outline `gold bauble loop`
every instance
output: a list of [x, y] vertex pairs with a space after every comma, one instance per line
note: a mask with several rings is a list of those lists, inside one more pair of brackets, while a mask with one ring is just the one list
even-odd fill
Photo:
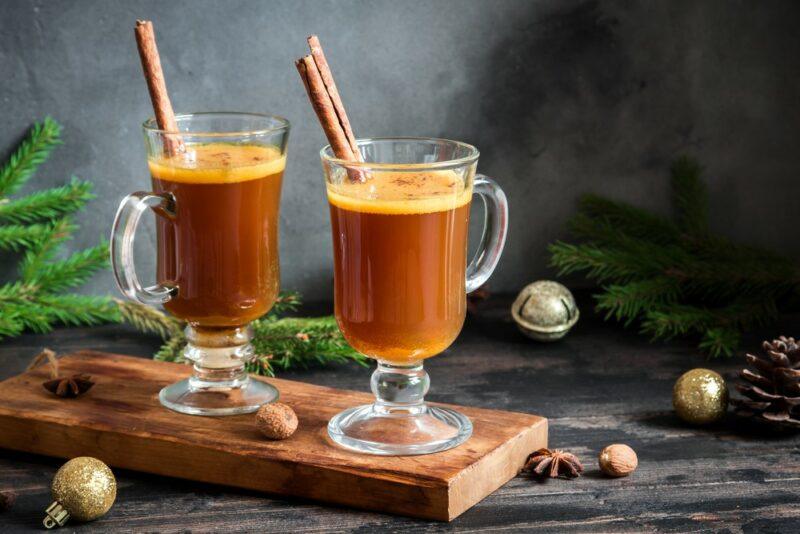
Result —
[[104, 515], [112, 506], [116, 497], [116, 481], [114, 475], [106, 464], [99, 460], [91, 457], [77, 457], [64, 464], [57, 472], [51, 485], [52, 498], [63, 506], [76, 521], [91, 521]]
[[726, 412], [728, 403], [728, 391], [724, 380], [721, 375], [709, 369], [697, 368], [683, 374], [676, 382], [673, 389], [673, 406], [678, 416], [686, 422], [699, 425], [711, 423], [722, 418]]

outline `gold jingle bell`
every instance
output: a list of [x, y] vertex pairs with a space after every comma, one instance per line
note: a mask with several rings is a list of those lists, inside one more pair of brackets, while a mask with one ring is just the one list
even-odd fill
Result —
[[708, 369], [698, 368], [684, 373], [676, 382], [673, 389], [673, 406], [678, 416], [685, 421], [692, 424], [701, 425], [714, 422], [722, 418], [725, 414], [727, 409], [729, 396], [727, 387], [723, 377], [714, 371]]
[[114, 475], [106, 464], [96, 458], [88, 457], [77, 457], [67, 462], [58, 470], [51, 484], [51, 492], [53, 501], [46, 511], [46, 516], [43, 521], [44, 526], [49, 529], [59, 526], [63, 526], [71, 517], [79, 521], [91, 521], [104, 515], [112, 506], [116, 497], [116, 481]]
[[511, 308], [512, 316], [522, 333], [538, 341], [549, 342], [558, 340], [565, 336], [579, 319], [579, 311], [572, 293], [563, 285], [554, 281], [540, 280], [527, 285], [518, 295]]

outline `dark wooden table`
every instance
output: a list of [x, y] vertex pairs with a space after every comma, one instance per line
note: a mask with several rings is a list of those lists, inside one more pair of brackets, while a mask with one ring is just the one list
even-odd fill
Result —
[[[551, 446], [571, 451], [583, 459], [588, 471], [579, 479], [538, 482], [521, 475], [451, 523], [434, 523], [333, 507], [292, 499], [273, 498], [250, 492], [118, 470], [118, 500], [108, 515], [88, 525], [70, 524], [69, 529], [83, 532], [162, 531], [261, 531], [280, 532], [501, 530], [506, 531], [668, 531], [795, 532], [800, 530], [800, 440], [798, 436], [765, 432], [761, 427], [732, 416], [710, 428], [693, 428], [681, 422], [671, 411], [671, 389], [676, 378], [685, 370], [703, 366], [716, 369], [732, 384], [742, 356], [726, 361], [707, 361], [687, 343], [653, 344], [619, 326], [606, 324], [591, 315], [588, 303], [583, 303], [584, 316], [567, 338], [557, 344], [539, 344], [522, 337], [503, 315], [504, 299], [495, 299], [478, 317], [469, 318], [461, 337], [446, 353], [427, 364], [432, 379], [431, 400], [543, 414], [550, 419]], [[34, 353], [46, 345], [60, 352], [86, 348], [144, 356], [152, 354], [159, 341], [120, 325], [96, 328], [62, 329], [48, 335], [27, 335], [0, 343], [0, 379], [22, 371]], [[49, 484], [61, 460], [0, 450], [0, 489], [13, 488], [20, 495], [12, 511], [0, 515], [0, 531], [17, 532], [41, 530], [42, 511], [49, 502]], [[283, 377], [343, 388], [368, 390], [369, 371], [354, 364], [283, 373]], [[628, 443], [639, 455], [640, 468], [629, 478], [607, 479], [599, 474], [595, 457], [605, 444]], [[792, 315], [766, 331], [747, 336], [746, 347], [755, 350], [761, 337], [800, 334], [800, 316]]]

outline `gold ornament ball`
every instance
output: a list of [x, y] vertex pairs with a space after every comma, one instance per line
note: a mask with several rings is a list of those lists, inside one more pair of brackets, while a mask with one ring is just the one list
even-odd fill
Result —
[[673, 406], [678, 416], [685, 421], [692, 424], [701, 425], [711, 423], [720, 419], [725, 415], [728, 404], [728, 392], [726, 384], [721, 375], [709, 369], [697, 368], [684, 373], [676, 382], [673, 389]]
[[52, 498], [63, 506], [69, 513], [71, 518], [80, 521], [90, 521], [98, 518], [106, 514], [113, 504], [116, 497], [116, 481], [112, 472], [106, 464], [99, 460], [91, 457], [77, 457], [64, 464], [55, 475], [51, 487]]

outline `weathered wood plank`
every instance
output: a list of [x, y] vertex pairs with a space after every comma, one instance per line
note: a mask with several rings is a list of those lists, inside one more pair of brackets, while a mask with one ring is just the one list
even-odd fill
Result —
[[460, 447], [432, 455], [409, 457], [381, 457], [354, 453], [331, 444], [325, 432], [328, 419], [344, 409], [371, 401], [371, 395], [279, 379], [269, 379], [280, 391], [282, 400], [294, 407], [301, 425], [291, 438], [281, 441], [267, 441], [257, 433], [252, 415], [212, 418], [181, 415], [163, 408], [156, 398], [161, 387], [189, 376], [188, 366], [85, 350], [60, 358], [62, 374], [91, 374], [96, 385], [80, 399], [60, 400], [40, 386], [49, 376], [43, 366], [0, 383], [0, 447], [61, 457], [95, 456], [113, 466], [199, 481], [214, 483], [423, 518], [445, 520], [453, 519], [517, 474], [530, 451], [547, 445], [547, 420], [533, 415], [462, 407], [457, 407], [474, 422], [473, 436]]

